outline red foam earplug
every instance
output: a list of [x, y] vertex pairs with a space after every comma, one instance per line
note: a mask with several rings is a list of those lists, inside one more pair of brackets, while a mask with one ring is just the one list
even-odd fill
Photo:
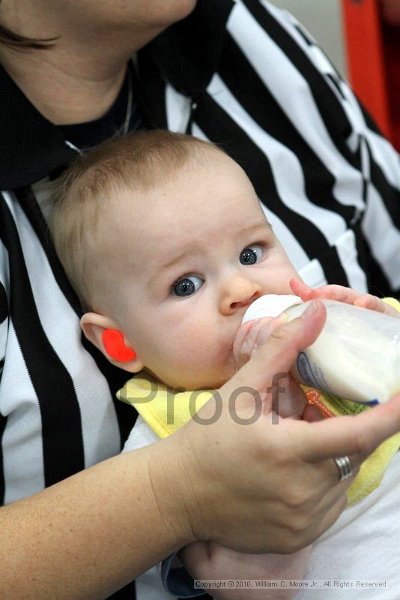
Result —
[[102, 334], [102, 339], [105, 351], [111, 359], [120, 362], [128, 362], [136, 358], [136, 352], [125, 344], [123, 335], [120, 331], [113, 329], [105, 329]]

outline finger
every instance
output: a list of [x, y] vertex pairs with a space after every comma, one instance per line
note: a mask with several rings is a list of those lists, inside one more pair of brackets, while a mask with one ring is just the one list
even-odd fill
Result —
[[364, 308], [381, 312], [384, 312], [385, 304], [378, 298], [370, 294], [363, 294], [356, 299], [354, 303], [357, 306]]
[[289, 281], [292, 290], [296, 295], [300, 296], [303, 301], [306, 301], [312, 299], [329, 299], [351, 304], [360, 296], [360, 293], [350, 288], [334, 284], [324, 286], [314, 289], [310, 287], [302, 281], [294, 278]]
[[357, 299], [354, 303], [356, 306], [376, 311], [391, 316], [399, 317], [400, 313], [392, 306], [385, 302], [379, 298], [370, 294], [364, 294]]
[[321, 412], [319, 408], [313, 404], [308, 403], [305, 409], [302, 417], [304, 421], [310, 422], [310, 423], [318, 421], [320, 421], [326, 418]]
[[325, 458], [339, 457], [344, 455], [353, 456], [354, 467], [369, 455], [383, 441], [400, 430], [400, 394], [387, 403], [374, 407], [369, 410], [355, 416], [340, 416], [313, 423], [305, 423], [301, 421], [294, 421], [290, 426], [299, 428], [303, 424], [308, 430], [303, 432], [303, 443], [299, 451], [305, 460], [316, 461]]
[[245, 356], [245, 346], [246, 340], [252, 328], [256, 322], [254, 321], [249, 321], [243, 324], [242, 324], [237, 333], [233, 345], [233, 354], [238, 368], [244, 364], [248, 360]]
[[345, 303], [353, 304], [358, 297], [359, 299], [360, 293], [352, 289], [337, 285], [327, 285], [313, 290], [312, 298], [329, 299], [334, 300]]
[[289, 282], [291, 288], [295, 295], [299, 296], [304, 302], [312, 298], [312, 294], [314, 290], [300, 279], [296, 278], [292, 278]]
[[321, 302], [313, 301], [301, 316], [293, 320], [280, 325], [273, 330], [267, 342], [252, 356], [250, 361], [240, 369], [236, 375], [223, 387], [228, 394], [239, 386], [246, 386], [251, 385], [253, 389], [261, 394], [265, 394], [266, 391], [279, 376], [288, 372], [294, 363], [299, 352], [313, 343], [318, 336], [324, 324], [326, 316], [325, 308]]
[[268, 340], [273, 331], [287, 320], [287, 316], [283, 314], [273, 319], [269, 317], [259, 319], [246, 322], [240, 328], [235, 338], [233, 346], [233, 354], [238, 368], [247, 362], [252, 354], [260, 345]]
[[272, 406], [273, 411], [278, 414], [282, 418], [288, 418], [297, 419], [304, 418], [304, 414], [307, 404], [307, 400], [306, 396], [297, 382], [296, 382], [288, 375], [283, 382], [283, 380], [277, 381], [277, 386], [279, 393], [272, 394], [275, 401], [273, 401]]
[[[290, 282], [290, 286], [295, 294], [305, 301], [318, 298], [321, 300], [335, 300], [338, 302], [344, 302], [347, 304], [354, 304], [357, 299], [361, 297], [361, 294], [355, 290], [339, 285], [325, 285], [315, 289], [311, 288], [303, 282], [293, 278]], [[362, 295], [367, 297], [367, 294]]]
[[268, 341], [275, 330], [286, 322], [288, 318], [286, 314], [287, 313], [283, 313], [272, 320], [271, 317], [264, 317], [260, 319], [256, 322], [249, 335], [249, 339], [251, 340], [252, 348], [252, 352], [256, 351]]

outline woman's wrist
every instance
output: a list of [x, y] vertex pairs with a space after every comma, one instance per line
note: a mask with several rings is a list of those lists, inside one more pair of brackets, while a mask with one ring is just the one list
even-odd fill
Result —
[[[197, 521], [199, 514], [197, 507], [199, 503], [198, 497], [200, 488], [196, 475], [197, 467], [190, 444], [187, 439], [183, 428], [159, 444], [155, 444], [153, 448], [149, 446], [148, 465], [149, 484], [154, 498], [154, 505], [158, 510], [161, 521], [164, 525], [166, 533], [176, 551], [186, 545], [198, 540], [199, 530]], [[151, 456], [154, 448], [154, 458]]]

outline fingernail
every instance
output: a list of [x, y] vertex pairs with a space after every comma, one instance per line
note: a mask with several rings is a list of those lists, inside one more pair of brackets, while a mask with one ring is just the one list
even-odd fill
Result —
[[285, 323], [288, 321], [289, 317], [285, 312], [282, 312], [281, 314], [273, 318], [274, 326], [277, 326]]
[[314, 300], [312, 300], [307, 307], [303, 314], [305, 317], [311, 316], [317, 312], [318, 308], [318, 303]]

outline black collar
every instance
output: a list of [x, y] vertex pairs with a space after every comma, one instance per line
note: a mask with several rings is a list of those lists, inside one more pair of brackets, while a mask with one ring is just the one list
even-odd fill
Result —
[[179, 91], [191, 97], [195, 97], [205, 90], [219, 63], [220, 56], [225, 38], [226, 21], [234, 5], [234, 0], [198, 0], [195, 10], [185, 19], [175, 24], [160, 35], [141, 52], [142, 55], [150, 54], [153, 62], [157, 64], [164, 78]]
[[60, 166], [69, 162], [76, 153], [66, 145], [62, 134], [57, 127], [43, 117], [28, 100], [2, 67], [0, 67], [0, 190], [14, 189], [30, 184], [41, 179]]

